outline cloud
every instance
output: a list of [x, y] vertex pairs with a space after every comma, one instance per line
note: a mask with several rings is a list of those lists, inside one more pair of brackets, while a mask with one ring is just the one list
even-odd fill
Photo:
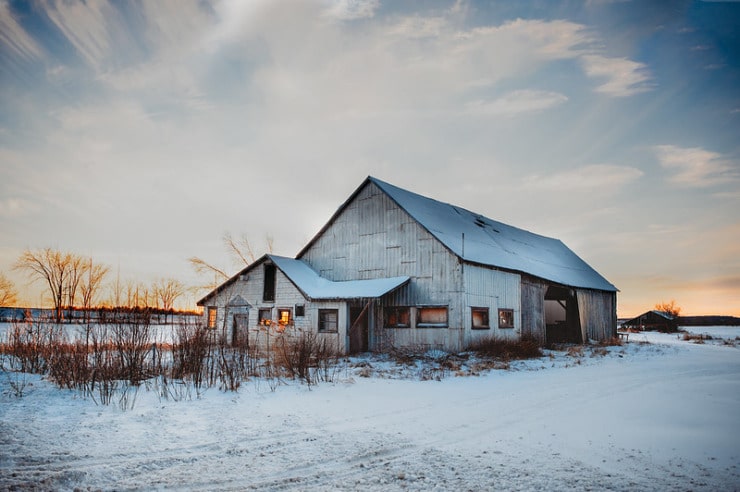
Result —
[[27, 59], [34, 59], [42, 56], [42, 51], [38, 44], [28, 34], [13, 16], [11, 12], [9, 3], [5, 0], [0, 0], [0, 44], [7, 47], [19, 57]]
[[509, 93], [497, 99], [491, 101], [481, 100], [474, 101], [466, 104], [466, 113], [502, 116], [512, 116], [524, 113], [529, 113], [542, 111], [559, 105], [564, 103], [568, 100], [567, 96], [560, 93], [554, 92], [531, 90], [517, 90]]
[[648, 91], [652, 88], [651, 82], [652, 78], [645, 64], [633, 61], [626, 58], [610, 58], [600, 55], [583, 55], [581, 60], [585, 73], [591, 78], [608, 79], [605, 83], [597, 87], [595, 91], [614, 97], [625, 97]]
[[632, 167], [603, 164], [595, 164], [545, 175], [531, 175], [525, 178], [524, 183], [526, 188], [542, 190], [554, 190], [562, 192], [573, 191], [586, 191], [593, 192], [597, 190], [601, 193], [607, 193], [618, 189], [622, 186], [639, 178], [643, 175], [642, 170]]
[[0, 217], [9, 218], [21, 216], [28, 210], [29, 204], [25, 200], [13, 197], [7, 197], [9, 198], [0, 199]]
[[706, 150], [698, 147], [690, 148], [685, 148], [672, 145], [658, 145], [653, 148], [662, 167], [674, 173], [669, 181], [683, 186], [698, 187], [704, 187], [737, 181], [737, 174], [728, 163], [721, 154]]
[[373, 17], [380, 4], [379, 0], [327, 0], [328, 5], [326, 11], [326, 15], [341, 20], [352, 20]]

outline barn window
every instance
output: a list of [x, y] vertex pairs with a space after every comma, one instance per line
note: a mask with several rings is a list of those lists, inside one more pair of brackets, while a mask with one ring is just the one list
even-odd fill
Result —
[[498, 309], [499, 323], [499, 328], [514, 328], [514, 311], [511, 309]]
[[279, 308], [278, 311], [278, 321], [279, 325], [284, 326], [290, 325], [292, 322], [292, 310], [289, 308]]
[[207, 311], [208, 319], [208, 328], [210, 329], [214, 329], [216, 328], [217, 318], [217, 307], [208, 307]]
[[446, 306], [442, 306], [440, 307], [422, 307], [418, 308], [418, 312], [417, 327], [447, 327], [448, 323], [448, 310]]
[[472, 329], [490, 329], [489, 318], [489, 308], [473, 307], [471, 309], [472, 325]]
[[386, 307], [384, 310], [384, 316], [385, 326], [389, 328], [405, 328], [410, 327], [410, 307]]
[[319, 320], [318, 329], [319, 332], [338, 332], [338, 309], [319, 309], [318, 315], [318, 322]]
[[301, 304], [296, 304], [295, 307], [295, 316], [298, 317], [304, 317], [305, 315], [305, 306]]
[[264, 269], [263, 301], [267, 302], [271, 302], [275, 300], [276, 269], [275, 264], [265, 264]]
[[272, 313], [272, 309], [268, 308], [266, 309], [259, 309], [258, 320], [259, 325], [265, 326], [269, 326], [271, 323]]

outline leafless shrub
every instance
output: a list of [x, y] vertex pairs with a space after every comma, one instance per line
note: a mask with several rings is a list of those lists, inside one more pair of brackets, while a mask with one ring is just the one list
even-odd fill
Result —
[[684, 332], [681, 338], [685, 341], [691, 341], [697, 344], [704, 344], [708, 340], [713, 340], [712, 336], [708, 334], [696, 334], [688, 332]]
[[468, 350], [480, 356], [490, 357], [503, 360], [513, 360], [528, 359], [542, 357], [543, 354], [537, 342], [534, 338], [525, 336], [520, 339], [507, 339], [494, 336], [478, 339], [468, 347]]
[[334, 343], [316, 333], [310, 332], [301, 332], [297, 335], [285, 333], [276, 340], [277, 362], [287, 373], [288, 377], [301, 380], [310, 386], [320, 381], [332, 381], [338, 358], [338, 352]]

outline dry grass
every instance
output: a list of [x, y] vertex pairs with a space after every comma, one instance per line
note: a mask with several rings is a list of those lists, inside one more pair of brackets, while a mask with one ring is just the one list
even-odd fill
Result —
[[537, 358], [543, 356], [541, 349], [534, 338], [524, 337], [514, 340], [492, 336], [490, 337], [482, 338], [472, 343], [466, 350], [474, 353], [480, 357], [487, 357], [505, 361]]

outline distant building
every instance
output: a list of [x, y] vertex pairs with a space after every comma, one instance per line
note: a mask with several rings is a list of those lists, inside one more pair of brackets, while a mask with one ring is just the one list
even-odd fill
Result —
[[259, 343], [268, 333], [309, 331], [333, 342], [344, 352], [382, 351], [395, 346], [460, 350], [482, 337], [492, 336], [513, 339], [530, 336], [540, 344], [608, 339], [616, 336], [616, 288], [556, 238], [548, 238], [498, 222], [464, 209], [407, 191], [369, 176], [347, 199], [312, 240], [293, 258], [265, 255], [216, 288], [197, 303], [204, 308], [204, 321], [230, 342]]
[[656, 310], [651, 310], [629, 320], [623, 322], [622, 327], [629, 329], [644, 331], [650, 331], [673, 332], [677, 331], [679, 319], [665, 312]]

